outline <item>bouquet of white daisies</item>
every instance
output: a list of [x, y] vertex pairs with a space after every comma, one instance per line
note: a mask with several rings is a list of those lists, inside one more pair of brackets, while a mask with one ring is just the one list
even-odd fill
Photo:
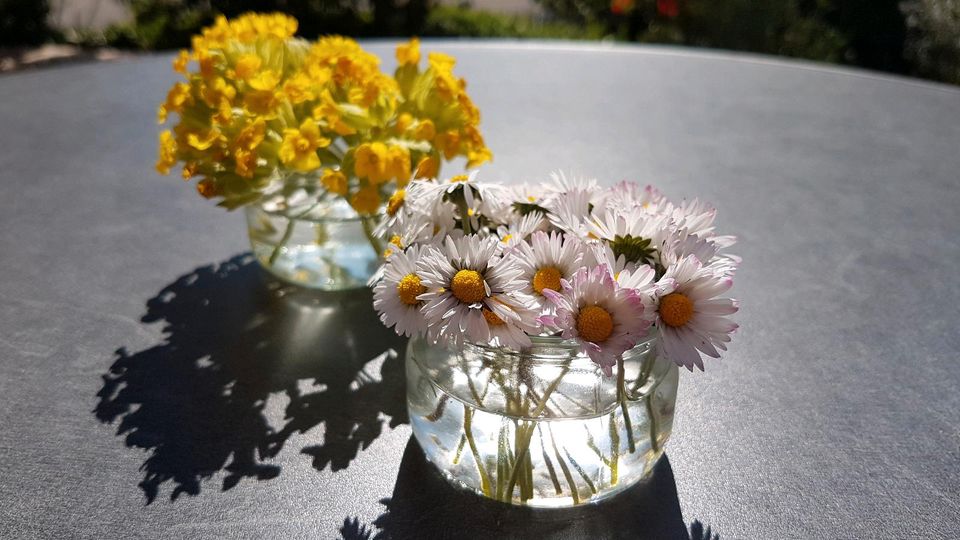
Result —
[[683, 367], [703, 369], [703, 355], [718, 358], [738, 326], [727, 317], [738, 310], [737, 301], [722, 296], [731, 286], [739, 258], [724, 252], [736, 239], [714, 232], [715, 209], [699, 200], [671, 202], [657, 189], [626, 182], [602, 189], [595, 180], [570, 179], [557, 174], [546, 184], [507, 186], [478, 182], [475, 174], [442, 181], [415, 181], [392, 197], [378, 232], [390, 241], [383, 266], [374, 279], [374, 305], [383, 323], [403, 335], [459, 345], [464, 341], [522, 351], [531, 345], [531, 336], [557, 336], [573, 340], [609, 376], [620, 357], [653, 331], [658, 332], [657, 353]]

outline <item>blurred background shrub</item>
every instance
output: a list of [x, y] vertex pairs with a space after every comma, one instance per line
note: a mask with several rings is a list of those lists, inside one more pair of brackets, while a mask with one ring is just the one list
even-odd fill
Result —
[[[309, 38], [333, 32], [357, 37], [432, 36], [598, 39], [673, 44], [779, 55], [857, 66], [960, 84], [960, 0], [258, 0], [0, 0], [0, 45], [34, 44], [49, 41], [66, 41], [86, 46], [108, 46], [146, 50], [170, 49], [188, 46], [190, 36], [219, 14], [233, 16], [249, 11], [284, 11], [300, 20], [300, 34]], [[103, 11], [102, 5], [120, 6], [127, 16], [110, 24], [94, 25], [71, 22], [47, 25], [66, 9]]]

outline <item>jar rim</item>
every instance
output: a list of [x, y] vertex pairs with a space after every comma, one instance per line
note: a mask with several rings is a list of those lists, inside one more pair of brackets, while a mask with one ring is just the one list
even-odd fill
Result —
[[[378, 209], [377, 213], [369, 216], [362, 216], [347, 205], [354, 214], [348, 216], [338, 215], [315, 215], [311, 212], [299, 217], [295, 213], [304, 206], [292, 207], [285, 209], [267, 209], [262, 201], [247, 205], [248, 211], [258, 211], [273, 217], [277, 217], [290, 220], [313, 223], [358, 223], [366, 219], [372, 219], [379, 221], [384, 214], [383, 208]], [[319, 203], [317, 206], [326, 206], [337, 205], [342, 201], [336, 200]]]
[[[469, 341], [465, 341], [464, 345], [483, 351], [487, 354], [497, 354], [498, 356], [521, 357], [528, 361], [533, 361], [539, 363], [565, 363], [570, 361], [572, 357], [582, 356], [589, 360], [588, 356], [582, 352], [580, 344], [576, 340], [559, 336], [529, 336], [532, 343], [530, 348], [520, 351], [497, 346]], [[652, 327], [646, 336], [641, 339], [630, 349], [625, 354], [640, 348], [648, 348], [654, 346], [659, 336], [657, 329]], [[556, 352], [549, 354], [542, 354], [537, 352], [538, 349], [549, 349]]]

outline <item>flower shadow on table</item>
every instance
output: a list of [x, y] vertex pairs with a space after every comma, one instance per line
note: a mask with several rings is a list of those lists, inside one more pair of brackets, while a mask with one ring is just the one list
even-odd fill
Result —
[[419, 538], [454, 539], [576, 539], [583, 538], [598, 539], [619, 538], [644, 539], [719, 540], [719, 535], [695, 520], [688, 530], [683, 520], [671, 466], [665, 454], [657, 463], [650, 477], [609, 500], [567, 509], [537, 509], [513, 506], [485, 499], [468, 491], [452, 487], [426, 459], [417, 441], [411, 437], [403, 457], [392, 497], [380, 501], [387, 509], [369, 527], [352, 518], [346, 519], [340, 532], [344, 540], [390, 540]]
[[280, 467], [269, 462], [293, 436], [323, 425], [323, 442], [301, 450], [313, 457], [316, 468], [343, 469], [381, 434], [388, 415], [391, 428], [406, 421], [402, 365], [397, 353], [405, 343], [377, 320], [369, 290], [324, 294], [281, 284], [266, 276], [252, 256], [244, 253], [220, 264], [200, 267], [178, 279], [149, 300], [142, 323], [163, 323], [163, 342], [132, 354], [125, 348], [117, 349], [115, 361], [103, 378], [94, 413], [104, 423], [118, 422], [117, 434], [125, 437], [126, 446], [149, 450], [140, 484], [149, 505], [166, 482], [172, 483], [171, 501], [183, 494], [197, 495], [203, 481], [223, 472], [223, 491], [231, 488], [244, 478], [270, 479], [280, 474]]

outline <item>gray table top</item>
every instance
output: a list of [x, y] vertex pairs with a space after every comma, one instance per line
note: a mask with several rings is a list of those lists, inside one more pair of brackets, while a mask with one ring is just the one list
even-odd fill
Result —
[[[801, 63], [672, 49], [505, 43], [426, 42], [455, 56], [485, 117], [482, 126], [497, 160], [480, 173], [491, 180], [535, 180], [558, 168], [614, 181], [626, 178], [655, 183], [673, 197], [700, 196], [718, 205], [721, 230], [739, 236], [743, 263], [734, 292], [742, 301], [739, 331], [725, 360], [710, 363], [706, 374], [683, 373], [674, 435], [652, 479], [604, 506], [572, 512], [532, 512], [486, 503], [448, 488], [422, 460], [406, 426], [398, 340], [382, 329], [369, 307], [369, 296], [286, 294], [263, 279], [249, 256], [242, 215], [212, 208], [182, 182], [153, 173], [156, 141], [155, 110], [173, 79], [168, 56], [64, 67], [0, 77], [0, 533], [0, 537], [346, 537], [706, 538], [708, 526], [723, 538], [947, 538], [960, 531], [960, 284], [960, 91], [955, 88]], [[369, 45], [392, 68], [390, 43]]]

